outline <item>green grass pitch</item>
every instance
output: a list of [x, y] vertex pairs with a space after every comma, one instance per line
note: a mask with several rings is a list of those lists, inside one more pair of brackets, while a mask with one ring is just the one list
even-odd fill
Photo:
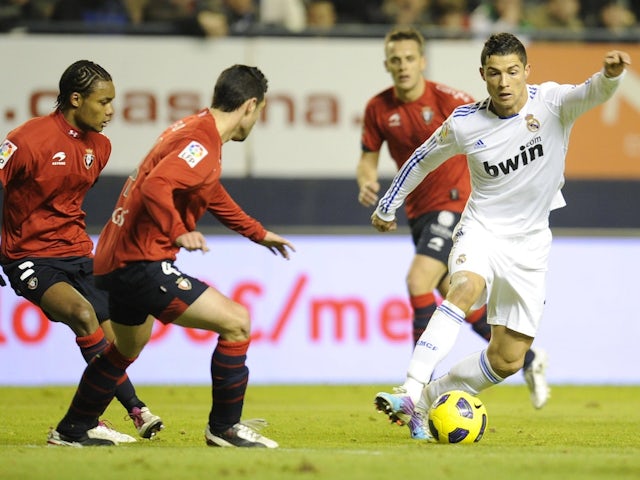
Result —
[[[277, 450], [217, 448], [206, 447], [203, 437], [210, 401], [210, 388], [183, 386], [138, 386], [138, 393], [165, 422], [166, 428], [153, 440], [111, 447], [76, 449], [46, 446], [46, 431], [63, 416], [74, 391], [73, 387], [0, 388], [0, 479], [65, 479], [136, 479], [204, 479], [241, 480], [336, 479], [433, 480], [437, 479], [536, 480], [558, 479], [603, 480], [640, 479], [640, 387], [590, 386], [553, 386], [551, 400], [542, 410], [534, 410], [529, 403], [526, 386], [505, 385], [492, 388], [480, 395], [488, 410], [489, 426], [482, 442], [471, 445], [439, 445], [410, 440], [407, 428], [389, 424], [384, 416], [374, 411], [373, 398], [377, 391], [390, 389], [390, 385], [354, 386], [250, 386], [246, 397], [244, 418], [266, 418], [270, 425], [262, 432], [281, 443]], [[119, 404], [113, 403], [104, 415], [119, 431], [135, 434], [132, 423], [124, 418], [125, 412]]]

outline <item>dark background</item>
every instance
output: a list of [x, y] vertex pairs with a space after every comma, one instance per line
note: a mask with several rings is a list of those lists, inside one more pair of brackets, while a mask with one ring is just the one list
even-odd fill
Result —
[[[259, 220], [268, 228], [285, 227], [320, 233], [325, 229], [340, 227], [368, 227], [371, 210], [363, 208], [357, 201], [357, 185], [354, 179], [228, 178], [222, 182], [232, 196], [245, 211]], [[640, 203], [640, 181], [607, 181], [567, 180], [563, 192], [567, 203], [567, 207], [551, 212], [551, 227], [577, 229], [640, 229], [640, 215], [637, 208]], [[85, 206], [88, 228], [94, 232], [102, 228], [111, 213], [126, 177], [103, 175], [86, 197]], [[198, 225], [202, 228], [221, 226], [212, 215], [205, 215]], [[389, 184], [390, 178], [381, 182], [384, 191]], [[399, 215], [400, 224], [405, 224], [406, 220], [403, 215]]]

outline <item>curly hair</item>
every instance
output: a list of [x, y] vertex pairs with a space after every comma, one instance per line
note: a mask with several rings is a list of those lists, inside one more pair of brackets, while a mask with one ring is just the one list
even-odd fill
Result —
[[68, 108], [70, 104], [70, 97], [73, 92], [78, 93], [83, 97], [89, 96], [95, 89], [95, 83], [99, 81], [104, 81], [111, 82], [113, 77], [101, 66], [88, 60], [79, 60], [70, 65], [64, 72], [61, 77], [59, 83], [59, 93], [56, 102], [56, 109], [60, 110], [64, 110]]

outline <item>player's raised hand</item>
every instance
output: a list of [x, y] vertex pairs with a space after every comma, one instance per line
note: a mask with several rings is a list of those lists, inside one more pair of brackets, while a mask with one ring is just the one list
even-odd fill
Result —
[[204, 235], [197, 231], [192, 231], [181, 235], [176, 238], [175, 243], [178, 247], [181, 247], [189, 251], [200, 250], [204, 253], [209, 251]]
[[371, 217], [371, 222], [374, 228], [380, 232], [384, 232], [393, 231], [397, 229], [397, 223], [395, 218], [390, 221], [386, 221], [382, 219], [374, 212]]
[[626, 65], [630, 65], [631, 63], [630, 55], [624, 51], [614, 50], [607, 52], [607, 53], [604, 59], [604, 68], [606, 77], [616, 77], [622, 73], [625, 69]]
[[264, 246], [268, 248], [274, 255], [280, 254], [284, 258], [288, 260], [290, 257], [289, 250], [293, 252], [295, 248], [291, 242], [280, 236], [268, 230], [265, 238], [259, 243]]

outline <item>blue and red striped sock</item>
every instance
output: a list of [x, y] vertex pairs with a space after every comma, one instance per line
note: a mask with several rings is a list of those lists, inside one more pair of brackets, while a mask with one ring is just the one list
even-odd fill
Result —
[[437, 307], [436, 298], [432, 292], [429, 293], [410, 297], [410, 302], [414, 311], [413, 328], [413, 345], [417, 343], [428, 324]]
[[64, 418], [59, 423], [57, 428], [59, 432], [72, 438], [81, 438], [87, 430], [96, 426], [99, 418], [104, 412], [114, 396], [117, 387], [126, 377], [126, 368], [136, 359], [129, 359], [121, 355], [113, 344], [109, 344], [103, 353], [96, 355], [88, 365], [84, 372], [71, 404]]
[[212, 407], [209, 417], [209, 425], [212, 433], [221, 433], [240, 421], [242, 413], [245, 394], [248, 382], [249, 371], [246, 365], [246, 354], [251, 340], [233, 342], [219, 339], [211, 360], [212, 396]]
[[[94, 333], [86, 336], [76, 337], [76, 342], [87, 364], [98, 354], [104, 351], [109, 344], [104, 335], [102, 328], [98, 328]], [[141, 408], [146, 405], [138, 398], [134, 387], [127, 375], [125, 373], [125, 377], [121, 384], [117, 387], [115, 396], [118, 400], [125, 408], [129, 412], [135, 407]]]

